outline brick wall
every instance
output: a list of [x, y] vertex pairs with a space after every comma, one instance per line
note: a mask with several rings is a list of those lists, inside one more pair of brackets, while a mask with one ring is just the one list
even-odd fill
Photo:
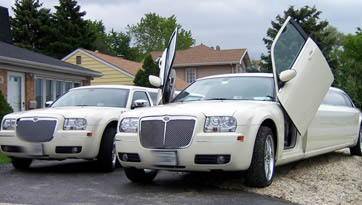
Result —
[[1, 92], [5, 98], [6, 100], [7, 98], [7, 85], [6, 87], [7, 83], [7, 71], [3, 69], [0, 69], [0, 78], [2, 78], [2, 83], [0, 85], [0, 90]]
[[35, 84], [33, 74], [29, 73], [25, 73], [25, 109], [28, 110], [29, 108], [30, 101], [34, 101], [35, 99]]
[[89, 79], [87, 80], [83, 80], [82, 82], [83, 86], [89, 86], [90, 84], [90, 80]]

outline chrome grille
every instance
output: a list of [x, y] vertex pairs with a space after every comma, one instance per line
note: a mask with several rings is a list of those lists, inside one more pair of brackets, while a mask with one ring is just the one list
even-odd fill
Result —
[[54, 132], [57, 122], [57, 120], [53, 118], [44, 118], [31, 117], [27, 118], [22, 118], [17, 121], [16, 131], [18, 136], [24, 140], [26, 141], [33, 142], [45, 142], [49, 141], [53, 138]]
[[175, 148], [183, 148], [189, 145], [191, 141], [193, 134], [196, 120], [190, 117], [171, 116], [167, 121], [163, 120], [163, 117], [157, 117], [143, 118], [141, 121], [140, 136], [140, 140], [143, 147], [150, 148], [158, 149]]

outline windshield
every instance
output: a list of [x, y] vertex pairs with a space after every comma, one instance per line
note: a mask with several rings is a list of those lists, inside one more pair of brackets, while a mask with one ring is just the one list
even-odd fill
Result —
[[197, 101], [214, 100], [245, 100], [268, 101], [273, 101], [274, 97], [274, 88], [273, 78], [267, 77], [260, 77], [238, 76], [233, 77], [223, 77], [206, 79], [197, 81], [189, 86], [176, 97], [173, 102]]
[[52, 106], [53, 107], [77, 106], [88, 106], [109, 107], [116, 107], [125, 108], [127, 103], [129, 90], [127, 89], [105, 88], [90, 88], [88, 89], [80, 89], [72, 90], [57, 100]]

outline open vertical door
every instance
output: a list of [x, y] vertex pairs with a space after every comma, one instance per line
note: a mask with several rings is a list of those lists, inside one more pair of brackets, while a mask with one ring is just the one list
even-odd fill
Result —
[[302, 136], [305, 134], [319, 107], [323, 99], [334, 79], [333, 75], [325, 58], [317, 45], [302, 29], [295, 21], [288, 17], [276, 36], [271, 48], [271, 54], [274, 77], [276, 92], [279, 101], [287, 113]]
[[149, 80], [152, 85], [156, 87], [161, 87], [161, 94], [159, 94], [157, 102], [159, 103], [157, 104], [165, 104], [169, 103], [172, 99], [174, 94], [176, 77], [176, 73], [174, 69], [172, 67], [175, 57], [176, 52], [176, 48], [178, 29], [176, 28], [173, 33], [172, 33], [166, 49], [164, 50], [162, 55], [159, 61], [159, 67], [160, 71], [159, 73], [159, 77], [153, 76], [149, 76]]

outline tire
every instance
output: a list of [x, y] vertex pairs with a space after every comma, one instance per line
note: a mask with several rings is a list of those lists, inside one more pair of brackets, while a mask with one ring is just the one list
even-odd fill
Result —
[[108, 127], [104, 132], [102, 138], [100, 146], [100, 148], [98, 156], [98, 161], [101, 167], [101, 170], [105, 172], [109, 172], [113, 171], [116, 167], [118, 162], [117, 158], [116, 154], [117, 155], [115, 147], [115, 140], [116, 128], [112, 127]]
[[129, 180], [135, 183], [151, 183], [156, 176], [157, 176], [158, 172], [157, 170], [138, 169], [130, 167], [125, 167], [124, 170], [126, 175]]
[[273, 134], [272, 130], [268, 127], [261, 126], [258, 131], [255, 142], [252, 159], [251, 165], [247, 171], [245, 181], [246, 185], [252, 187], [265, 187], [269, 186], [272, 182], [274, 174], [275, 164], [275, 148], [274, 143]]
[[12, 164], [15, 169], [21, 170], [25, 170], [29, 169], [30, 166], [32, 162], [32, 159], [23, 158], [19, 158], [13, 157], [12, 160]]
[[352, 147], [350, 147], [350, 154], [353, 155], [362, 156], [362, 138], [361, 140], [362, 136], [362, 128], [361, 126], [359, 133], [358, 140], [356, 145]]

